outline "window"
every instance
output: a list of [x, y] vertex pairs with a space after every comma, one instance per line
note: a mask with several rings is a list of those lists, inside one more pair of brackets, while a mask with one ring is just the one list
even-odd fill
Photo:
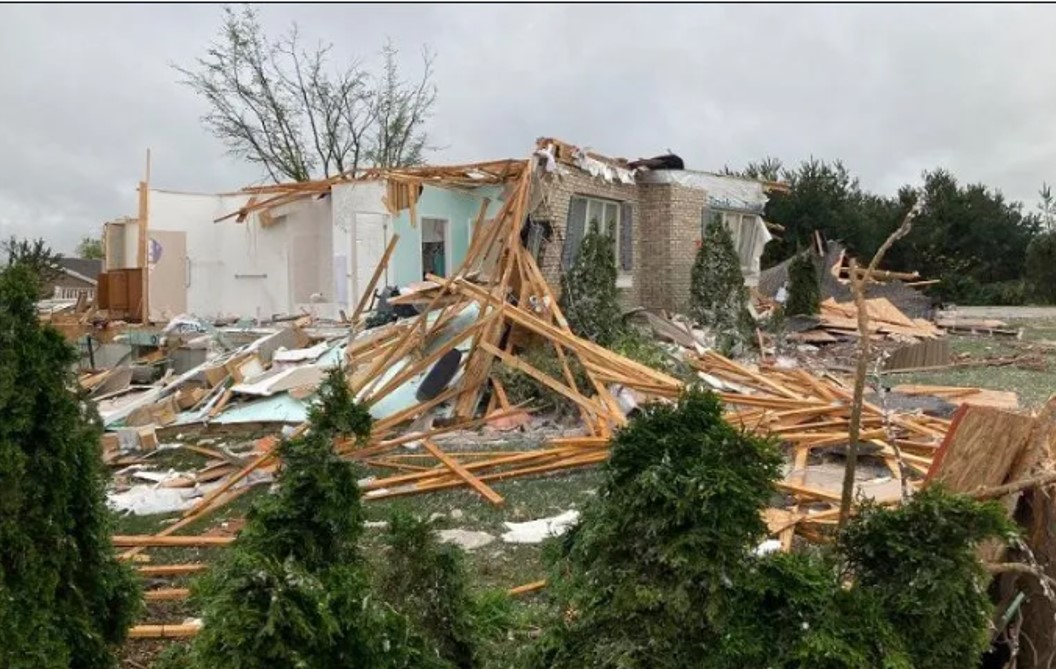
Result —
[[583, 237], [593, 224], [597, 224], [600, 231], [613, 237], [618, 270], [622, 273], [630, 273], [633, 268], [633, 228], [632, 209], [629, 203], [582, 196], [573, 196], [570, 201], [569, 212], [566, 228], [566, 239], [563, 263], [566, 268], [571, 266]]
[[704, 209], [702, 235], [707, 226], [721, 222], [725, 224], [730, 233], [739, 257], [742, 272], [746, 274], [752, 271], [755, 259], [755, 254], [759, 233], [758, 216], [754, 214], [746, 214], [735, 212], [712, 209]]

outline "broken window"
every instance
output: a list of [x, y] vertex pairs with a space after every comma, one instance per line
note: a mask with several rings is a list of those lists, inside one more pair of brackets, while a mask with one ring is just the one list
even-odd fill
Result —
[[630, 273], [633, 269], [633, 210], [630, 203], [582, 196], [573, 196], [570, 201], [566, 230], [565, 246], [562, 260], [565, 268], [571, 267], [583, 237], [591, 224], [596, 223], [600, 231], [613, 237], [618, 270], [623, 273]]
[[422, 241], [421, 249], [422, 267], [422, 278], [429, 274], [446, 277], [447, 261], [447, 234], [448, 220], [440, 218], [421, 217]]

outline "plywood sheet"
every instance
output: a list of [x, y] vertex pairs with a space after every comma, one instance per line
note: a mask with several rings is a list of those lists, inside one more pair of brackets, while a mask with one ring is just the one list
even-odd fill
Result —
[[960, 409], [928, 475], [928, 482], [937, 481], [958, 492], [970, 492], [982, 487], [996, 486], [1006, 483], [1011, 472], [1022, 469], [1022, 459], [1029, 449], [1035, 419], [1030, 416], [999, 409], [966, 405]]

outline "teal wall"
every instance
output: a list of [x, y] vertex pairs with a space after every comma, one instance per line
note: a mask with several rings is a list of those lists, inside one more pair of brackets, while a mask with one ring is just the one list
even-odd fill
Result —
[[[503, 188], [499, 186], [482, 186], [469, 193], [426, 185], [416, 207], [417, 218], [429, 217], [446, 219], [450, 228], [451, 262], [449, 273], [459, 268], [464, 259], [469, 246], [471, 221], [478, 216], [483, 197], [490, 198], [487, 214], [489, 218], [498, 213], [503, 204], [498, 200]], [[409, 210], [405, 210], [393, 219], [393, 231], [400, 236], [389, 267], [394, 268], [393, 277], [397, 285], [403, 286], [422, 279], [421, 245], [421, 225], [411, 226]]]

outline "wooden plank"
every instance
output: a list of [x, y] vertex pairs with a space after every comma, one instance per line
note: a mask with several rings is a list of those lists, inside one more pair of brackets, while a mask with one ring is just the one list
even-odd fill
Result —
[[478, 479], [456, 460], [450, 457], [430, 440], [426, 439], [422, 441], [423, 447], [439, 460], [449, 469], [463, 480], [494, 505], [501, 507], [504, 503], [504, 498]]
[[144, 600], [148, 602], [167, 601], [178, 601], [186, 599], [190, 596], [190, 590], [186, 588], [159, 588], [161, 589], [143, 591]]
[[547, 584], [547, 580], [539, 580], [511, 588], [506, 592], [511, 596], [517, 596], [537, 591], [544, 588]]
[[380, 277], [385, 270], [399, 239], [399, 234], [394, 233], [375, 269], [353, 312], [350, 321], [354, 327], [373, 295]]
[[201, 563], [194, 563], [190, 564], [156, 565], [145, 565], [136, 567], [136, 571], [140, 576], [151, 577], [179, 576], [199, 573], [207, 569], [208, 565]]
[[122, 548], [131, 547], [209, 547], [226, 546], [234, 542], [235, 537], [217, 536], [169, 536], [147, 535], [113, 535], [112, 540], [113, 546]]
[[201, 630], [201, 625], [197, 624], [184, 624], [151, 624], [137, 625], [129, 629], [128, 634], [128, 638], [151, 639], [178, 638], [183, 638], [195, 636]]

